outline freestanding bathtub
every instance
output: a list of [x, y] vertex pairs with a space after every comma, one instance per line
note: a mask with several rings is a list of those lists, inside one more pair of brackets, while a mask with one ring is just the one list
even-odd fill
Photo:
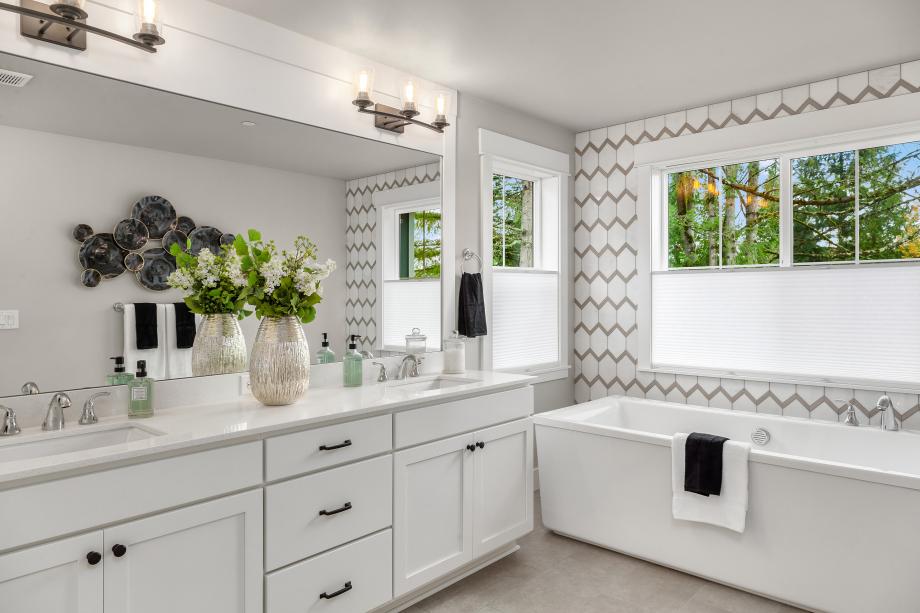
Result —
[[[833, 423], [729, 411], [625, 397], [611, 397], [534, 416], [544, 523], [552, 531], [815, 611], [839, 613], [920, 613], [920, 435]], [[701, 431], [748, 442], [756, 428], [770, 432], [765, 445], [751, 444], [748, 524], [743, 534], [700, 523], [674, 520], [671, 514], [671, 437], [676, 432]]]

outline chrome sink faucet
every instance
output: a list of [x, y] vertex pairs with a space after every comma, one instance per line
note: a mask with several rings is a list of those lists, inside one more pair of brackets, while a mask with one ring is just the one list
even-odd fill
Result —
[[881, 413], [880, 426], [882, 430], [893, 431], [898, 431], [900, 428], [900, 424], [894, 409], [893, 404], [889, 396], [883, 394], [877, 402], [876, 408]]
[[98, 419], [95, 413], [95, 401], [100, 398], [112, 395], [108, 392], [104, 391], [92, 395], [90, 398], [85, 401], [81, 415], [81, 416], [78, 422], [81, 425], [88, 425], [97, 423]]
[[72, 406], [71, 400], [67, 394], [58, 392], [51, 399], [42, 427], [42, 431], [58, 431], [64, 428], [65, 423], [63, 410]]
[[397, 370], [396, 376], [396, 380], [402, 380], [408, 377], [419, 377], [419, 367], [424, 358], [413, 354], [408, 355], [404, 356]]
[[16, 421], [16, 415], [12, 408], [0, 406], [0, 433], [0, 437], [10, 436], [18, 434], [22, 431], [21, 430]]

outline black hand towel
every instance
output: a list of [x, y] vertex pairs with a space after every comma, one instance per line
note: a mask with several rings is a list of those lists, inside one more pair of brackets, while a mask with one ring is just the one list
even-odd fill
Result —
[[486, 317], [481, 274], [464, 272], [461, 277], [459, 296], [458, 321], [458, 331], [460, 335], [470, 338], [487, 335]]
[[685, 491], [707, 496], [712, 495], [720, 495], [722, 482], [722, 470], [723, 464], [722, 455], [724, 443], [729, 439], [724, 437], [701, 433], [690, 433], [686, 441], [685, 450], [685, 478], [684, 487]]
[[135, 325], [137, 350], [155, 349], [158, 347], [157, 305], [149, 303], [137, 303], [134, 305], [135, 311]]
[[177, 348], [182, 349], [187, 349], [192, 347], [194, 343], [196, 335], [195, 316], [185, 303], [175, 303], [176, 327]]

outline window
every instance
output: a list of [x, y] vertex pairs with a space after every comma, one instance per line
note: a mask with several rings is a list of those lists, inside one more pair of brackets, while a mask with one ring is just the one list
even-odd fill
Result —
[[771, 159], [677, 172], [668, 175], [669, 264], [670, 268], [735, 266], [779, 264], [779, 165], [777, 159]]
[[[638, 145], [636, 151], [639, 214], [638, 345], [638, 369], [646, 371], [803, 382], [820, 385], [915, 391], [918, 385], [916, 364], [920, 363], [920, 181], [920, 122], [898, 126], [832, 129], [837, 119], [816, 126], [802, 115], [770, 126], [751, 124], [726, 131]], [[776, 144], [774, 130], [791, 135], [797, 130], [806, 135]], [[751, 144], [748, 150], [738, 148], [738, 141]], [[872, 112], [854, 108], [845, 114]]]
[[482, 190], [484, 283], [486, 294], [489, 331], [483, 342], [484, 368], [509, 371], [537, 373], [548, 379], [568, 376], [567, 355], [568, 289], [563, 256], [565, 249], [566, 208], [562, 206], [568, 192], [569, 155], [486, 131], [480, 130], [480, 145], [483, 156]]
[[441, 270], [441, 213], [439, 209], [424, 209], [402, 212], [399, 216], [399, 231], [400, 257], [399, 270], [400, 279], [440, 278]]

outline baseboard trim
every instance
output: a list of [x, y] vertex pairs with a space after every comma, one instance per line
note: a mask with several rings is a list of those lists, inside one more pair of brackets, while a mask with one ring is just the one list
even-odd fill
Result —
[[473, 561], [451, 573], [394, 600], [370, 612], [371, 613], [396, 613], [405, 609], [465, 578], [519, 550], [520, 546], [515, 542], [484, 557]]

